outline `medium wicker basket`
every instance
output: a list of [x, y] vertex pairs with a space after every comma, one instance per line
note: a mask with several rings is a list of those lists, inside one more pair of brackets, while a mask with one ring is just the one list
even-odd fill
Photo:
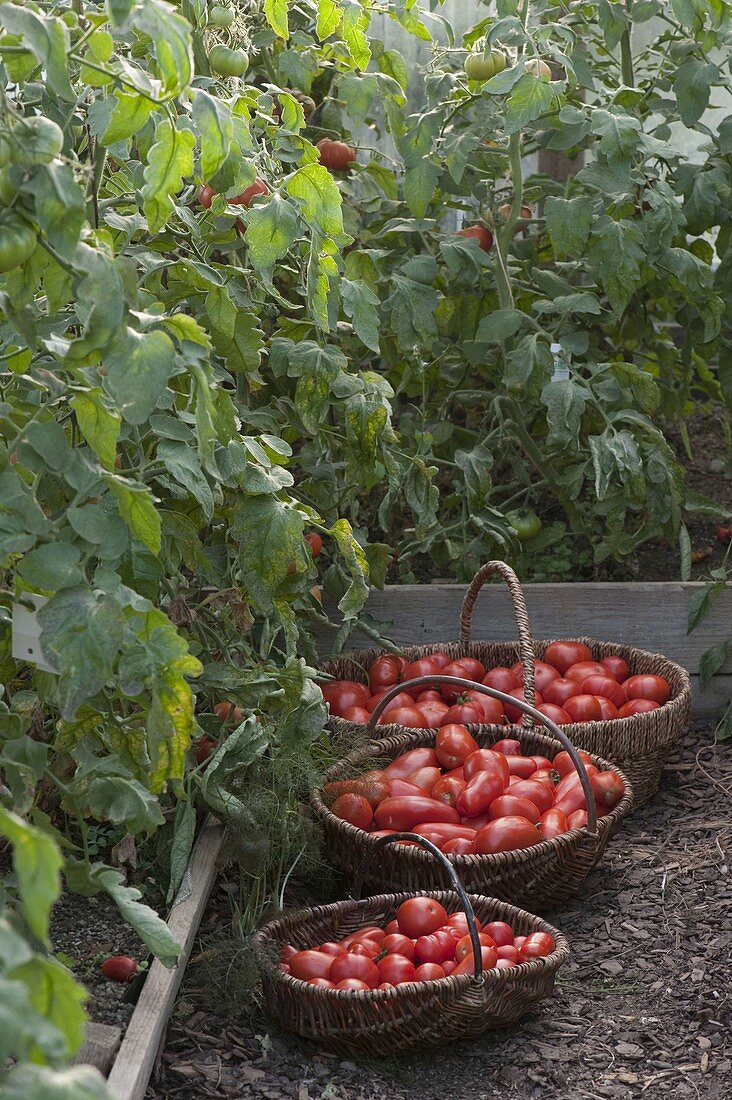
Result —
[[[615, 653], [628, 662], [632, 674], [651, 674], [663, 676], [669, 683], [671, 694], [669, 701], [656, 710], [626, 718], [571, 724], [563, 727], [575, 745], [619, 765], [633, 785], [635, 806], [643, 805], [657, 790], [666, 760], [680, 741], [689, 724], [691, 700], [691, 689], [689, 675], [683, 668], [664, 657], [627, 645], [581, 637], [577, 639], [587, 645], [596, 660]], [[503, 562], [493, 561], [485, 564], [476, 574], [466, 594], [461, 611], [458, 642], [404, 648], [401, 652], [410, 662], [428, 655], [439, 647], [455, 659], [464, 656], [477, 657], [487, 668], [503, 665], [509, 666], [519, 659], [523, 662], [525, 697], [531, 703], [534, 699], [534, 659], [541, 659], [552, 639], [533, 641], [523, 590], [513, 570]], [[472, 641], [472, 614], [478, 594], [487, 580], [495, 574], [501, 575], [508, 587], [515, 611], [519, 642]], [[368, 668], [383, 651], [377, 647], [348, 654], [320, 665], [322, 671], [336, 678], [366, 682]], [[364, 727], [333, 716], [330, 720], [331, 728], [343, 739], [363, 736]], [[404, 733], [404, 727], [383, 724], [378, 731], [379, 738]], [[533, 718], [525, 714], [522, 725], [531, 729]], [[507, 727], [500, 727], [503, 737]]]
[[425, 892], [443, 905], [449, 914], [464, 911], [471, 929], [474, 915], [482, 923], [498, 920], [508, 922], [519, 935], [546, 931], [554, 937], [556, 948], [550, 955], [520, 964], [511, 970], [482, 970], [479, 951], [474, 951], [476, 973], [444, 978], [438, 981], [405, 983], [389, 990], [357, 991], [316, 988], [279, 971], [279, 951], [286, 942], [303, 949], [338, 939], [368, 924], [383, 924], [394, 918], [400, 903], [415, 895], [409, 892], [391, 893], [307, 909], [264, 925], [252, 938], [254, 954], [261, 976], [265, 1007], [282, 1027], [339, 1054], [384, 1055], [478, 1036], [491, 1029], [517, 1022], [532, 1007], [552, 993], [557, 970], [570, 956], [568, 941], [558, 930], [534, 915], [490, 897], [466, 893], [444, 855], [422, 838], [412, 834], [399, 834], [374, 844], [373, 853], [380, 853], [388, 843], [403, 836], [423, 845], [425, 858], [446, 865], [454, 889]]
[[[633, 806], [633, 788], [626, 775], [617, 767], [594, 755], [592, 761], [601, 771], [612, 770], [622, 778], [626, 792], [611, 812], [598, 820], [594, 795], [581, 759], [566, 732], [529, 704], [486, 686], [446, 675], [405, 681], [410, 687], [435, 682], [467, 687], [511, 703], [547, 727], [552, 737], [516, 725], [511, 732], [521, 743], [525, 755], [543, 755], [552, 760], [562, 748], [570, 754], [580, 777], [586, 798], [588, 825], [523, 849], [487, 855], [451, 855], [447, 857], [458, 871], [467, 890], [502, 899], [535, 912], [552, 908], [574, 895], [592, 868], [598, 863], [608, 842]], [[439, 885], [434, 861], [416, 847], [396, 846], [384, 850], [378, 863], [369, 863], [364, 882], [373, 890], [408, 889], [427, 890]], [[349, 876], [356, 873], [364, 858], [379, 840], [331, 813], [320, 788], [311, 793], [311, 807], [324, 828], [326, 857], [331, 864]], [[356, 776], [375, 767], [378, 760], [389, 760], [412, 748], [434, 745], [436, 730], [416, 730], [369, 742], [329, 769], [324, 778], [326, 782]], [[469, 724], [468, 728], [481, 747], [488, 747], [505, 735], [505, 727]], [[391, 696], [402, 688], [398, 685], [386, 694], [372, 713], [371, 727]]]

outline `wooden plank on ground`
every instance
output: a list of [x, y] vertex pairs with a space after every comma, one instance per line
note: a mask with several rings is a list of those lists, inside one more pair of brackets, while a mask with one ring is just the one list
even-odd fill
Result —
[[122, 1032], [120, 1027], [98, 1023], [93, 1021], [87, 1021], [84, 1028], [84, 1041], [81, 1047], [72, 1060], [72, 1064], [80, 1064], [93, 1066], [106, 1076], [109, 1072], [120, 1045]]
[[168, 926], [182, 949], [177, 968], [168, 971], [157, 959], [153, 962], [108, 1079], [110, 1093], [118, 1100], [142, 1100], [164, 1035], [168, 1019], [181, 983], [197, 930], [217, 872], [216, 860], [223, 840], [224, 827], [209, 817], [203, 828], [195, 845], [186, 874], [171, 911]]

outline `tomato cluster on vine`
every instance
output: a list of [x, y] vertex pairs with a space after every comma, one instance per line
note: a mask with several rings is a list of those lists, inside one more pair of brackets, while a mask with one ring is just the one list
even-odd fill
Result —
[[[310, 985], [326, 989], [362, 991], [390, 989], [406, 983], [432, 981], [474, 972], [474, 954], [467, 918], [462, 912], [450, 916], [442, 905], [433, 898], [422, 896], [408, 899], [399, 906], [395, 918], [382, 927], [375, 925], [364, 926], [339, 940], [327, 941], [314, 948], [299, 950], [289, 943], [281, 948], [279, 968], [282, 972]], [[534, 959], [549, 956], [555, 949], [554, 936], [543, 931], [517, 936], [510, 925], [503, 921], [488, 922], [482, 926], [476, 917], [475, 924], [480, 944], [483, 970], [507, 970]]]

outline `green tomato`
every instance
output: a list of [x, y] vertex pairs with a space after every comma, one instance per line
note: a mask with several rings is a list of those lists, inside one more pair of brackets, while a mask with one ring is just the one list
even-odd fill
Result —
[[525, 71], [538, 79], [546, 81], [550, 81], [552, 76], [551, 70], [549, 66], [544, 60], [533, 58], [526, 62]]
[[17, 189], [11, 182], [8, 168], [2, 168], [0, 171], [0, 207], [5, 206], [9, 206], [17, 193]]
[[60, 17], [63, 22], [68, 28], [73, 29], [79, 26], [79, 21], [77, 13], [72, 10], [67, 10], [62, 12]]
[[36, 234], [31, 226], [22, 221], [18, 216], [10, 212], [0, 219], [0, 272], [5, 273], [25, 263], [36, 248]]
[[506, 514], [505, 518], [512, 528], [515, 530], [518, 537], [521, 542], [526, 542], [536, 537], [542, 529], [542, 523], [538, 516], [533, 512], [525, 512], [513, 511]]
[[240, 77], [246, 72], [249, 66], [249, 56], [244, 50], [230, 48], [221, 44], [216, 44], [210, 51], [208, 55], [209, 64], [214, 72], [225, 77]]
[[64, 133], [57, 124], [44, 116], [30, 116], [19, 120], [14, 126], [9, 136], [12, 163], [29, 164], [37, 164], [50, 163], [61, 152], [64, 142]]
[[212, 6], [209, 12], [207, 21], [212, 25], [221, 28], [227, 28], [231, 27], [234, 21], [234, 14], [232, 10], [222, 5], [217, 4]]
[[501, 72], [506, 68], [507, 62], [506, 55], [500, 49], [492, 49], [488, 55], [480, 53], [473, 53], [466, 58], [465, 69], [467, 77], [472, 80], [484, 81]]

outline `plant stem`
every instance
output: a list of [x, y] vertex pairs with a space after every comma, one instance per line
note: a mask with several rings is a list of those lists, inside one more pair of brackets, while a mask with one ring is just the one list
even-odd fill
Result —
[[626, 0], [628, 25], [622, 36], [620, 41], [621, 57], [621, 69], [623, 84], [628, 87], [635, 87], [635, 82], [631, 44], [631, 25], [630, 0]]
[[544, 479], [562, 506], [574, 531], [579, 532], [583, 527], [581, 514], [575, 503], [567, 495], [560, 486], [558, 474], [549, 458], [543, 455], [523, 423], [523, 415], [512, 399], [504, 397], [502, 402], [506, 409], [509, 419], [505, 422], [531, 462]]

